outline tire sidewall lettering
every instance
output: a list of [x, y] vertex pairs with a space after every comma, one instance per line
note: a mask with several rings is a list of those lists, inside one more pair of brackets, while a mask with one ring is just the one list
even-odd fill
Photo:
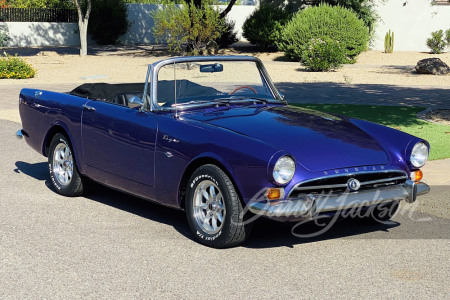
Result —
[[[190, 180], [189, 186], [193, 191], [200, 182], [205, 180], [209, 180], [216, 184], [222, 190], [224, 190], [220, 187], [222, 186], [213, 176], [206, 174], [201, 174], [197, 176]], [[194, 225], [196, 228], [196, 236], [201, 239], [205, 241], [214, 241], [220, 237], [221, 237], [223, 230], [223, 228], [218, 232], [213, 235], [210, 235], [204, 232], [199, 228], [197, 226], [194, 221]], [[223, 202], [226, 202], [225, 198]], [[226, 222], [225, 224], [222, 226], [226, 226]]]
[[201, 175], [197, 176], [191, 181], [190, 186], [190, 187], [192, 190], [201, 179], [207, 179], [213, 181], [218, 187], [219, 185], [219, 184], [217, 180], [211, 176], [206, 174]]
[[[51, 163], [49, 163], [49, 170], [50, 178], [54, 187], [59, 190], [62, 190], [64, 187], [59, 184], [55, 177], [56, 176], [54, 172], [53, 167]], [[64, 143], [70, 150], [71, 148], [66, 139], [61, 137], [58, 142]], [[49, 154], [53, 163], [54, 155], [54, 150], [52, 146], [51, 153]], [[69, 185], [70, 186], [71, 182]]]

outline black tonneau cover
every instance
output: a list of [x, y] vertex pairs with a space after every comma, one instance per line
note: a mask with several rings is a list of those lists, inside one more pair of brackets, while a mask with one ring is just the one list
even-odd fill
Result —
[[135, 92], [143, 92], [144, 87], [144, 83], [131, 83], [119, 84], [97, 83], [85, 83], [72, 90], [69, 94], [85, 98], [96, 100], [100, 100], [113, 101], [114, 97], [120, 93]]

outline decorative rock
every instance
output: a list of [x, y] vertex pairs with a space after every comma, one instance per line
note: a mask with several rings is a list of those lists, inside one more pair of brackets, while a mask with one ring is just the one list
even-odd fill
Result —
[[450, 71], [450, 67], [440, 59], [438, 58], [429, 58], [427, 59], [423, 59], [418, 62], [415, 68], [416, 72], [422, 74], [447, 75]]

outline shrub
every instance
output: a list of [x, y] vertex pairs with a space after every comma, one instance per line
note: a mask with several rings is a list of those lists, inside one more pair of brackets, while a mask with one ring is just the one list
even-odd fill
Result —
[[443, 30], [441, 30], [435, 31], [431, 33], [431, 38], [427, 39], [426, 43], [429, 48], [430, 48], [431, 52], [431, 53], [438, 54], [442, 53], [445, 51], [446, 47], [450, 45], [450, 29], [448, 29], [445, 33], [445, 37]]
[[221, 22], [224, 29], [220, 37], [215, 40], [215, 41], [221, 49], [222, 48], [227, 48], [232, 44], [237, 42], [238, 40], [237, 35], [235, 31], [235, 22], [230, 20], [226, 20], [223, 18], [219, 20]]
[[156, 11], [152, 13], [155, 24], [153, 31], [157, 42], [167, 42], [169, 51], [174, 52], [180, 52], [185, 51], [189, 54], [195, 55], [202, 54], [206, 47], [220, 37], [224, 29], [224, 25], [219, 16], [219, 12], [211, 6], [211, 0], [201, 2], [201, 7], [196, 7], [193, 2], [188, 3], [184, 2], [181, 8], [172, 3], [164, 5], [164, 9]]
[[258, 9], [254, 11], [244, 23], [243, 28], [243, 36], [251, 43], [256, 45], [260, 51], [274, 51], [278, 50], [277, 41], [279, 40], [281, 31], [284, 25], [287, 23], [291, 16], [291, 14], [280, 8], [270, 5], [262, 4]]
[[10, 40], [9, 33], [8, 33], [6, 25], [0, 25], [0, 47], [4, 47], [6, 42], [9, 40]]
[[0, 57], [0, 79], [21, 79], [32, 78], [36, 75], [36, 70], [32, 66], [27, 63], [21, 58], [17, 57], [17, 53], [15, 56], [11, 56], [4, 53], [4, 57]]
[[342, 7], [348, 8], [354, 11], [358, 17], [358, 18], [362, 20], [369, 29], [369, 32], [372, 33], [374, 32], [376, 22], [379, 17], [376, 12], [374, 8], [375, 3], [371, 0], [325, 0], [321, 2], [324, 2], [334, 6], [338, 5]]
[[89, 21], [88, 31], [96, 42], [101, 45], [119, 44], [119, 38], [127, 32], [130, 25], [127, 19], [127, 8], [125, 2], [122, 0], [92, 0], [92, 9]]
[[333, 7], [327, 4], [322, 4], [315, 7], [311, 7], [297, 13], [286, 25], [281, 33], [281, 40], [279, 44], [280, 49], [290, 58], [297, 61], [301, 60], [301, 53], [304, 46], [313, 38], [319, 38], [323, 39], [327, 38], [338, 41], [343, 49], [346, 56], [353, 60], [358, 54], [367, 49], [369, 37], [368, 29], [362, 21], [351, 10], [337, 6]]
[[301, 57], [301, 62], [308, 70], [317, 72], [318, 71], [327, 71], [333, 69], [339, 68], [346, 60], [346, 55], [339, 42], [328, 38], [320, 39], [322, 38], [312, 38], [307, 44], [303, 46]]

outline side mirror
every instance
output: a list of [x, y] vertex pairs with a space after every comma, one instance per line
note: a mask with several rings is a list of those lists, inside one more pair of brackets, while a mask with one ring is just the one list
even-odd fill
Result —
[[143, 102], [142, 99], [136, 96], [132, 96], [128, 101], [128, 105], [130, 108], [134, 108], [138, 107], [143, 106]]

